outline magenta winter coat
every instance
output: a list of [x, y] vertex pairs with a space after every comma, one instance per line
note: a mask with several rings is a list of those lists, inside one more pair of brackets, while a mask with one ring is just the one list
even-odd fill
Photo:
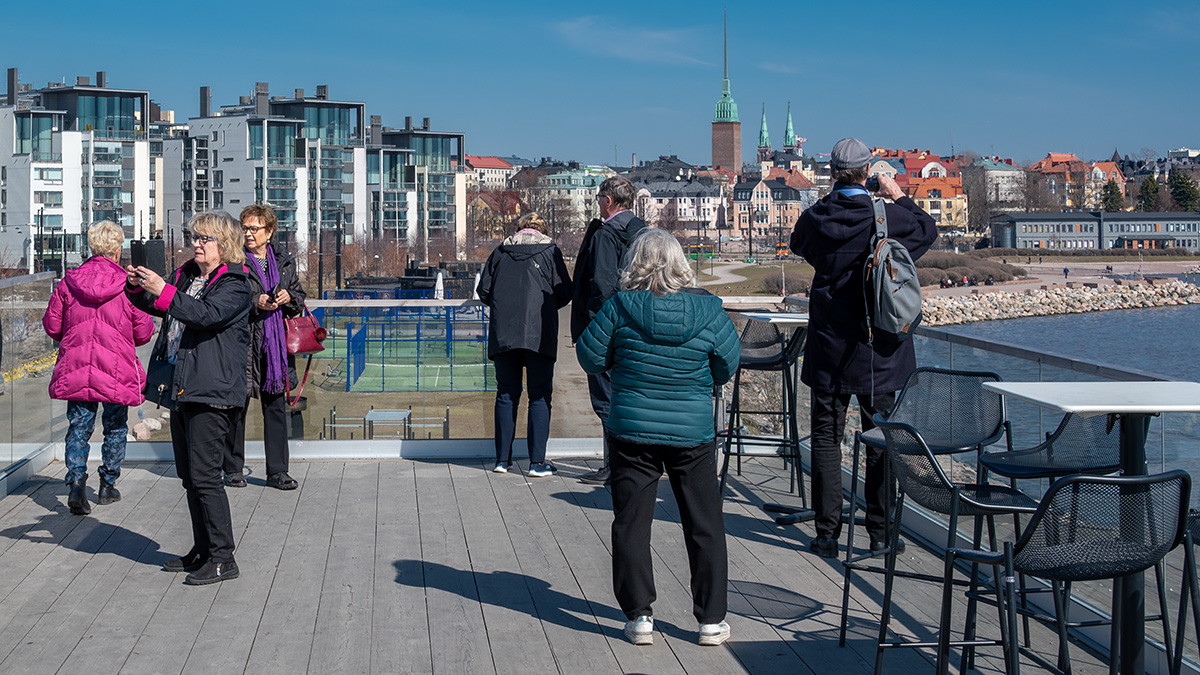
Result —
[[154, 330], [153, 318], [135, 308], [125, 295], [126, 271], [109, 258], [97, 255], [89, 259], [78, 268], [67, 273], [54, 292], [42, 321], [46, 333], [60, 344], [49, 388], [52, 399], [138, 405], [143, 401], [144, 373], [134, 348], [149, 342]]

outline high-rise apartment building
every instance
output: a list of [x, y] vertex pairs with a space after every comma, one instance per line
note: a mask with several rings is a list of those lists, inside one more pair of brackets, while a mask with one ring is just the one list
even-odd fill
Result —
[[382, 239], [416, 245], [442, 239], [461, 249], [466, 204], [464, 134], [432, 131], [427, 117], [419, 129], [407, 117], [404, 129], [383, 128], [380, 116], [367, 117], [365, 103], [330, 99], [327, 85], [318, 85], [314, 97], [297, 88], [292, 96], [270, 96], [268, 83], [257, 83], [253, 96], [242, 96], [238, 103], [212, 111], [208, 87], [201, 87], [200, 116], [188, 120], [186, 134], [164, 140], [165, 204], [179, 211], [180, 218], [169, 217], [173, 237], [192, 214], [208, 209], [223, 209], [235, 215], [249, 203], [267, 203], [275, 208], [279, 220], [279, 239], [298, 252], [317, 247], [323, 232], [340, 232], [358, 242]]
[[156, 229], [154, 180], [147, 128], [152, 108], [148, 91], [108, 87], [106, 73], [96, 72], [96, 83], [80, 76], [74, 84], [50, 83], [40, 90], [19, 82], [16, 67], [7, 72], [7, 93], [0, 103], [0, 265], [57, 270], [79, 264], [88, 255], [85, 232], [93, 223], [108, 219], [123, 226], [127, 240], [149, 238]]

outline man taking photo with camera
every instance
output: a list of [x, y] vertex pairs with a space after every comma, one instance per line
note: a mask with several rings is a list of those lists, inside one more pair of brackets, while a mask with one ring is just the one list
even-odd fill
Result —
[[[789, 247], [814, 267], [809, 309], [810, 321], [800, 380], [811, 389], [812, 488], [815, 511], [816, 538], [810, 543], [810, 550], [825, 558], [837, 558], [842, 514], [841, 448], [850, 397], [857, 398], [863, 431], [873, 428], [872, 415], [890, 411], [897, 393], [916, 366], [912, 340], [868, 339], [863, 272], [875, 230], [872, 194], [892, 201], [885, 205], [888, 237], [901, 243], [916, 261], [938, 237], [934, 220], [904, 193], [889, 175], [867, 178], [872, 152], [859, 139], [847, 138], [836, 143], [831, 154], [832, 191], [799, 216]], [[886, 547], [886, 453], [868, 446], [866, 462], [866, 527], [873, 551]]]

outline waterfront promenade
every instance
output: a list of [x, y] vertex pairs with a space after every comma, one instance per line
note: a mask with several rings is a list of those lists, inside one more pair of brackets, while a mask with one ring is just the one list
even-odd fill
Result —
[[[850, 675], [872, 672], [880, 580], [863, 578], [852, 595], [852, 637], [846, 649], [836, 645], [842, 566], [806, 553], [811, 526], [777, 526], [758, 508], [763, 501], [793, 501], [780, 461], [747, 461], [742, 477], [733, 476], [724, 506], [730, 556], [730, 642], [717, 648], [696, 646], [679, 514], [666, 481], [661, 482], [653, 539], [658, 592], [655, 645], [638, 648], [626, 643], [611, 591], [609, 537], [611, 499], [606, 489], [581, 484], [573, 478], [589, 468], [585, 462], [565, 460], [560, 476], [537, 480], [493, 473], [480, 461], [295, 462], [293, 473], [302, 486], [292, 493], [263, 489], [260, 464], [247, 489], [230, 490], [241, 577], [212, 587], [185, 587], [182, 575], [159, 571], [161, 561], [184, 552], [190, 541], [185, 501], [171, 464], [128, 464], [119, 483], [125, 499], [80, 518], [67, 513], [61, 463], [53, 463], [0, 504], [0, 673], [48, 673], [467, 673], [722, 673]], [[928, 584], [898, 586], [895, 624], [904, 635], [933, 639], [939, 590]], [[932, 653], [901, 650], [888, 653], [885, 673], [931, 672]], [[899, 565], [939, 574], [941, 560], [913, 543]], [[1079, 646], [1072, 651], [1076, 673], [1100, 673], [1106, 665]], [[1001, 672], [997, 649], [985, 649], [979, 662], [981, 673]], [[1052, 633], [1038, 631], [1038, 648], [1054, 652]]]

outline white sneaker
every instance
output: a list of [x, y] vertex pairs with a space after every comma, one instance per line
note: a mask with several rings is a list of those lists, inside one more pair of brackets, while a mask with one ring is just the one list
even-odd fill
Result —
[[627, 639], [634, 645], [653, 645], [653, 619], [649, 616], [640, 616], [632, 620], [627, 621], [624, 629], [624, 633]]
[[720, 623], [706, 624], [699, 625], [699, 645], [706, 646], [713, 646], [722, 644], [730, 638], [730, 627], [727, 622], [721, 621]]
[[510, 462], [508, 463], [497, 463], [492, 471], [495, 473], [507, 473], [513, 464]]

